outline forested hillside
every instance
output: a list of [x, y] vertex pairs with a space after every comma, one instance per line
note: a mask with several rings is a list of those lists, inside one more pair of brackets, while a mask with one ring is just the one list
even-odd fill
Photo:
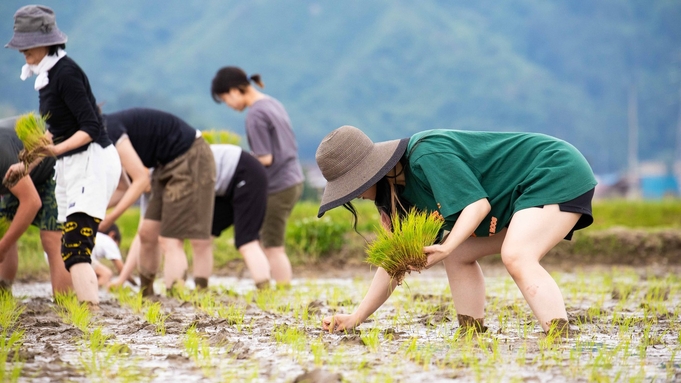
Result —
[[[374, 140], [401, 138], [426, 128], [537, 131], [567, 139], [584, 152], [597, 172], [621, 171], [626, 165], [628, 95], [635, 88], [641, 136], [640, 155], [643, 159], [671, 160], [674, 156], [681, 90], [681, 2], [674, 0], [565, 0], [561, 1], [525, 0], [502, 2], [489, 0], [443, 1], [279, 1], [273, 0], [239, 1], [124, 0], [120, 1], [42, 1], [55, 9], [59, 26], [69, 37], [67, 52], [86, 70], [98, 99], [108, 112], [131, 106], [150, 106], [174, 112], [200, 128], [221, 128], [243, 133], [243, 115], [211, 101], [210, 80], [220, 66], [237, 64], [250, 73], [260, 73], [266, 85], [265, 92], [280, 99], [291, 114], [303, 158], [312, 159], [318, 143], [327, 132], [343, 124], [353, 124], [367, 131]], [[0, 56], [0, 117], [37, 108], [37, 95], [30, 82], [23, 83], [18, 78], [23, 56], [6, 48]], [[26, 2], [7, 0], [0, 1], [0, 40], [4, 45], [12, 36], [12, 13]]]

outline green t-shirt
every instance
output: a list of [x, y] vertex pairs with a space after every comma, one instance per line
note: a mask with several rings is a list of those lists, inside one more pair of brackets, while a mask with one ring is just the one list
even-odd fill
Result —
[[419, 209], [439, 212], [445, 219], [445, 229], [450, 230], [462, 210], [468, 205], [483, 198], [488, 198], [492, 210], [475, 231], [475, 236], [490, 236], [506, 227], [515, 212], [530, 207], [567, 202], [594, 188], [597, 182], [589, 165], [580, 152], [567, 142], [546, 135], [529, 133], [477, 132], [449, 130], [431, 130], [418, 133], [411, 137], [406, 152], [408, 167], [406, 171], [406, 185], [403, 196]]

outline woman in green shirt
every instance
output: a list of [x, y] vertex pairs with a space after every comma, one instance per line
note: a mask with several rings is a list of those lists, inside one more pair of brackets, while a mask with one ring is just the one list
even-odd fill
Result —
[[[555, 281], [539, 263], [545, 254], [563, 239], [570, 239], [573, 232], [592, 224], [591, 201], [596, 181], [590, 166], [578, 150], [566, 142], [546, 135], [529, 133], [475, 132], [448, 130], [433, 130], [421, 132], [408, 139], [374, 143], [358, 129], [348, 125], [335, 130], [324, 138], [316, 153], [317, 163], [328, 182], [323, 195], [318, 216], [335, 207], [346, 206], [357, 217], [350, 201], [355, 198], [373, 199], [381, 215], [381, 222], [389, 227], [391, 214], [402, 214], [412, 206], [423, 211], [438, 211], [445, 219], [443, 242], [423, 248], [428, 258], [427, 268], [443, 260], [460, 326], [484, 331], [485, 288], [483, 275], [477, 260], [487, 255], [500, 254], [506, 268], [518, 286], [545, 331], [553, 329], [566, 334], [568, 328], [567, 315], [562, 295]], [[396, 284], [384, 270], [379, 268], [364, 299], [352, 315], [338, 314], [324, 319], [323, 328], [330, 331], [351, 329], [360, 324], [386, 301]]]

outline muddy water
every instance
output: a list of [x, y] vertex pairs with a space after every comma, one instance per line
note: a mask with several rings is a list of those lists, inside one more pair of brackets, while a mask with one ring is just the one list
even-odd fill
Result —
[[[41, 382], [67, 381], [240, 382], [292, 382], [307, 372], [313, 381], [387, 382], [496, 381], [552, 382], [592, 381], [673, 381], [681, 379], [680, 325], [681, 289], [680, 269], [598, 268], [551, 271], [564, 294], [574, 335], [568, 340], [554, 343], [547, 340], [511, 278], [499, 267], [485, 266], [488, 332], [481, 335], [460, 335], [445, 276], [441, 268], [406, 277], [406, 282], [356, 333], [328, 334], [320, 330], [321, 318], [335, 312], [350, 313], [363, 297], [372, 276], [366, 270], [348, 271], [343, 277], [323, 278], [306, 273], [288, 289], [256, 294], [251, 280], [226, 277], [211, 279], [215, 304], [240, 310], [241, 320], [228, 319], [183, 300], [161, 296], [157, 298], [166, 316], [165, 333], [117, 301], [113, 295], [101, 291], [101, 311], [94, 315], [90, 329], [99, 328], [111, 337], [107, 343], [126, 346], [112, 356], [94, 355], [88, 348], [87, 336], [61, 319], [46, 283], [16, 284], [13, 291], [25, 308], [19, 323], [25, 334], [19, 358], [24, 364], [20, 381]], [[189, 328], [195, 328], [201, 339], [200, 353], [192, 353], [187, 346]], [[104, 366], [97, 369], [88, 367], [97, 364]]]

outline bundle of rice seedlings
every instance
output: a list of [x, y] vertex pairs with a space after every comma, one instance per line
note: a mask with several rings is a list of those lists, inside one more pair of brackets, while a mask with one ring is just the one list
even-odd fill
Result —
[[32, 112], [19, 116], [15, 125], [15, 130], [18, 137], [22, 142], [24, 146], [24, 150], [29, 154], [33, 152], [36, 148], [49, 145], [50, 143], [46, 136], [45, 138], [46, 126], [45, 118], [40, 116], [33, 112]]
[[413, 208], [406, 216], [401, 219], [396, 216], [392, 217], [393, 232], [380, 226], [377, 239], [368, 247], [366, 262], [372, 265], [385, 269], [388, 274], [400, 284], [403, 280], [406, 273], [413, 269], [422, 270], [427, 265], [427, 258], [422, 249], [434, 243], [444, 222], [443, 217], [437, 212], [430, 213], [417, 211]]
[[239, 145], [241, 138], [239, 135], [233, 132], [224, 130], [209, 130], [207, 131], [203, 131], [202, 134], [203, 138], [210, 144], [228, 144]]
[[12, 222], [8, 219], [4, 217], [0, 217], [0, 238], [4, 237], [4, 236], [8, 230], [11, 223]]

